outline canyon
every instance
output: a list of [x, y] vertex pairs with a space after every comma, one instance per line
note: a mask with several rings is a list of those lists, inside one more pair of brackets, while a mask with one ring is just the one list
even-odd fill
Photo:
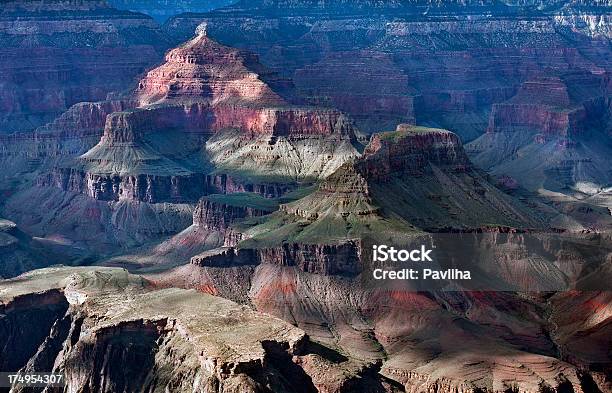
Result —
[[276, 68], [295, 81], [297, 98], [315, 104], [335, 106], [352, 115], [363, 132], [371, 132], [408, 122], [448, 129], [460, 135], [465, 142], [475, 139], [486, 130], [492, 105], [511, 99], [523, 82], [538, 75], [555, 74], [570, 70], [609, 71], [609, 63], [604, 55], [609, 37], [609, 5], [604, 2], [590, 2], [586, 5], [566, 2], [547, 2], [546, 6], [527, 2], [505, 5], [500, 2], [393, 2], [365, 2], [337, 1], [319, 2], [297, 1], [285, 2], [246, 1], [204, 14], [179, 15], [166, 22], [165, 30], [178, 41], [185, 40], [199, 23], [205, 20], [212, 35], [222, 42], [258, 53], [266, 64]]
[[[38, 271], [23, 277], [21, 283], [3, 282], [0, 288], [2, 320], [2, 348], [12, 348], [0, 356], [2, 370], [15, 371], [22, 368], [31, 372], [53, 369], [66, 375], [66, 388], [70, 390], [121, 391], [148, 389], [170, 389], [174, 391], [225, 392], [316, 391], [310, 375], [322, 374], [335, 361], [320, 354], [304, 332], [278, 319], [258, 313], [226, 300], [197, 292], [178, 289], [158, 289], [142, 277], [131, 275], [121, 269], [59, 268]], [[21, 325], [26, 317], [37, 323], [35, 329], [26, 333]], [[140, 366], [128, 375], [123, 372], [124, 362], [137, 362]], [[76, 363], [88, 364], [89, 370], [84, 373], [72, 366]], [[361, 377], [359, 367], [355, 365], [355, 378]], [[232, 339], [236, 334], [241, 338], [239, 342]], [[347, 373], [343, 378], [351, 380]]]
[[[445, 1], [258, 0], [234, 2], [51, 1], [11, 0], [0, 10], [0, 87], [0, 309], [0, 371], [57, 371], [66, 375], [67, 391], [98, 392], [431, 392], [604, 393], [612, 391], [610, 264], [611, 193], [610, 6], [608, 2], [563, 0]], [[435, 256], [428, 270], [471, 269], [474, 281], [374, 283], [372, 246], [382, 244], [405, 248], [431, 247]]]
[[[79, 2], [52, 2], [43, 6], [33, 1], [12, 1], [4, 2], [0, 13], [0, 42], [2, 49], [0, 60], [0, 84], [2, 91], [0, 98], [0, 134], [30, 130], [48, 123], [78, 102], [104, 100], [109, 93], [123, 90], [132, 83], [134, 78], [159, 60], [168, 45], [166, 40], [158, 25], [144, 15], [120, 11], [112, 8], [104, 1], [90, 0]], [[140, 56], [132, 57], [133, 52], [138, 52]]]

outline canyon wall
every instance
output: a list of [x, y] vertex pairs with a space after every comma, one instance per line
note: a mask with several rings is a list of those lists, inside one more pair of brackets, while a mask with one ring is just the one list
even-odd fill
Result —
[[451, 132], [443, 130], [434, 130], [400, 125], [395, 133], [375, 134], [364, 151], [362, 161], [358, 165], [365, 177], [372, 180], [387, 177], [393, 174], [404, 174], [409, 173], [415, 175], [422, 174], [429, 164], [448, 167], [453, 171], [466, 171], [470, 164], [457, 135]]
[[[278, 319], [251, 311], [227, 300], [191, 291], [172, 289], [155, 289], [148, 281], [119, 269], [98, 269], [75, 268], [71, 269], [49, 269], [22, 277], [28, 284], [3, 283], [0, 331], [7, 332], [0, 340], [3, 347], [19, 348], [19, 353], [5, 352], [0, 356], [0, 364], [4, 370], [15, 371], [23, 368], [29, 372], [55, 371], [65, 374], [67, 389], [100, 391], [107, 388], [113, 391], [131, 390], [146, 387], [150, 389], [167, 389], [171, 386], [174, 391], [196, 391], [204, 393], [237, 391], [255, 393], [267, 392], [269, 387], [275, 390], [315, 392], [314, 386], [302, 384], [310, 379], [302, 368], [291, 360], [293, 356], [307, 356], [309, 339], [303, 332]], [[25, 335], [23, 325], [26, 318], [36, 322], [34, 330]], [[126, 361], [135, 362], [140, 366], [126, 372]], [[109, 312], [120, 304], [125, 311], [110, 316]], [[239, 336], [239, 340], [227, 340], [227, 334]], [[28, 286], [39, 289], [36, 293], [28, 290]], [[189, 313], [198, 311], [195, 320]]]
[[[102, 1], [66, 2], [40, 2], [23, 0], [4, 3], [0, 15], [0, 42], [2, 49], [0, 60], [0, 84], [2, 88], [0, 95], [0, 133], [6, 133], [33, 129], [50, 121], [78, 102], [105, 100], [112, 91], [123, 91], [135, 81], [135, 77], [159, 60], [167, 45], [166, 40], [156, 24], [144, 15], [115, 10]], [[135, 59], [134, 52], [139, 54]]]
[[[602, 169], [612, 148], [609, 132], [609, 120], [610, 78], [608, 73], [598, 72], [567, 72], [558, 77], [553, 76], [534, 78], [524, 82], [513, 97], [506, 101], [493, 105], [486, 133], [468, 145], [469, 153], [477, 165], [500, 177], [509, 177], [525, 188], [532, 190], [545, 189], [568, 194], [583, 194], [592, 195], [601, 192], [611, 180], [609, 172]], [[599, 225], [592, 221], [589, 225]]]
[[199, 13], [208, 11], [228, 5], [234, 2], [233, 0], [143, 0], [108, 0], [109, 4], [118, 9], [127, 10], [143, 13], [149, 15], [159, 22], [162, 23], [169, 18], [175, 15], [183, 13]]
[[302, 271], [315, 274], [332, 275], [354, 275], [360, 272], [360, 256], [361, 252], [360, 245], [352, 241], [338, 244], [285, 244], [281, 246], [256, 249], [236, 249], [232, 247], [214, 250], [195, 256], [191, 260], [191, 264], [201, 267], [222, 267], [227, 268], [236, 266], [266, 264], [296, 267]]

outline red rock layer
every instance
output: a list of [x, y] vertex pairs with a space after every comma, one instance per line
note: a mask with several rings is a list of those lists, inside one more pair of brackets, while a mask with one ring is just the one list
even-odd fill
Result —
[[166, 56], [166, 62], [161, 66], [151, 71], [147, 75], [139, 84], [136, 95], [142, 106], [163, 101], [194, 99], [205, 100], [213, 104], [219, 104], [225, 102], [235, 102], [259, 106], [283, 105], [285, 101], [271, 90], [269, 86], [260, 79], [260, 75], [247, 67], [258, 63], [257, 57], [253, 54], [224, 46], [210, 39], [203, 32], [187, 43], [170, 51]]
[[528, 81], [523, 84], [515, 96], [506, 102], [493, 105], [487, 132], [511, 132], [523, 130], [530, 131], [537, 135], [536, 142], [543, 142], [552, 138], [565, 138], [577, 136], [587, 131], [592, 127], [601, 128], [597, 124], [592, 125], [593, 120], [605, 117], [605, 99], [607, 87], [607, 77], [603, 75], [580, 73], [574, 73], [562, 77], [543, 77]]
[[255, 108], [238, 105], [223, 105], [211, 106], [206, 103], [192, 103], [184, 105], [173, 105], [139, 109], [112, 113], [106, 120], [101, 143], [120, 143], [135, 142], [145, 134], [155, 130], [174, 129], [209, 135], [222, 130], [237, 129], [241, 131], [245, 139], [266, 135], [272, 137], [304, 138], [320, 136], [348, 139], [354, 138], [354, 129], [349, 120], [341, 113], [335, 110], [321, 110], [306, 108]]
[[577, 110], [561, 111], [545, 106], [529, 104], [496, 104], [493, 107], [490, 117], [488, 132], [498, 132], [520, 130], [531, 130], [535, 133], [540, 132], [544, 138], [552, 136], [562, 137], [579, 132], [586, 116], [584, 110]]

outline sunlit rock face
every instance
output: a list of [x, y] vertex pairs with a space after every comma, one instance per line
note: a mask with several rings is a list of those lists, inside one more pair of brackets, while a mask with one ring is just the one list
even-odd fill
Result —
[[166, 62], [161, 66], [149, 72], [145, 78], [139, 83], [136, 95], [141, 105], [149, 105], [160, 101], [185, 100], [192, 98], [215, 105], [225, 102], [231, 101], [241, 104], [254, 104], [260, 106], [282, 105], [284, 101], [261, 79], [267, 76], [256, 72], [261, 71], [265, 72], [264, 68], [259, 65], [257, 57], [253, 54], [221, 45], [207, 37], [206, 30], [200, 30], [197, 37], [181, 47], [169, 51], [165, 58]]
[[[68, 233], [102, 251], [110, 244], [140, 244], [150, 239], [180, 232], [189, 227], [194, 206], [202, 196], [213, 193], [254, 192], [270, 198], [278, 197], [296, 188], [297, 181], [311, 182], [331, 174], [346, 161], [358, 155], [356, 130], [351, 119], [336, 109], [292, 105], [273, 88], [287, 86], [287, 81], [260, 64], [256, 55], [219, 44], [209, 37], [203, 24], [191, 40], [167, 53], [165, 62], [147, 73], [128, 95], [119, 95], [108, 101], [75, 105], [55, 121], [22, 138], [6, 137], [3, 159], [18, 171], [27, 172], [36, 171], [35, 188], [23, 190], [6, 203], [7, 210], [37, 234]], [[37, 208], [39, 220], [29, 220], [32, 205], [47, 206], [45, 212]], [[69, 199], [65, 204], [52, 201], [60, 194]], [[73, 212], [89, 212], [86, 220], [80, 220]], [[93, 228], [109, 236], [90, 237]]]
[[110, 92], [125, 90], [145, 69], [158, 62], [168, 45], [158, 26], [148, 17], [111, 8], [105, 1], [44, 1], [4, 1], [0, 14], [0, 85], [2, 89], [0, 96], [0, 134], [33, 129], [50, 121], [77, 102], [105, 100]]
[[[350, 144], [356, 139], [351, 122], [338, 111], [291, 106], [268, 85], [265, 80], [274, 81], [275, 75], [260, 65], [255, 55], [219, 44], [207, 36], [206, 25], [202, 25], [193, 39], [168, 53], [164, 64], [148, 73], [138, 85], [134, 93], [137, 109], [109, 114], [100, 143], [79, 158], [82, 170], [89, 175], [88, 195], [97, 198], [140, 200], [150, 202], [177, 201], [194, 201], [207, 192], [203, 168], [197, 169], [198, 150], [204, 148], [207, 158], [217, 169], [263, 177], [284, 177], [290, 179], [324, 176], [357, 152]], [[178, 138], [183, 133], [184, 145], [163, 146], [166, 130], [171, 130]], [[197, 144], [208, 138], [205, 146]]]

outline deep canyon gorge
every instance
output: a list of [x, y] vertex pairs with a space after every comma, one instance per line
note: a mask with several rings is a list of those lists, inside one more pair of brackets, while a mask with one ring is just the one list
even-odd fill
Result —
[[[13, 387], [12, 392], [144, 392], [259, 393], [293, 392], [528, 393], [612, 393], [612, 4], [605, 0], [321, 0], [157, 1], [101, 0], [8, 0], [0, 8], [0, 373], [56, 372], [65, 376], [65, 387]], [[380, 244], [433, 249], [435, 263], [424, 267], [471, 269], [475, 281], [438, 280], [433, 286], [422, 281], [372, 282], [372, 269], [380, 267], [371, 250]]]

